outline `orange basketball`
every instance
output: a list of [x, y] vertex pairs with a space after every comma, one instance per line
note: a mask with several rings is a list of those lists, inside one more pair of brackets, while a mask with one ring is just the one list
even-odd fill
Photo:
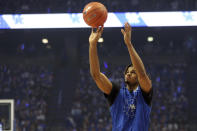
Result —
[[98, 26], [103, 26], [107, 18], [107, 12], [108, 14], [106, 7], [102, 4], [98, 2], [91, 2], [89, 3], [84, 7], [83, 12], [83, 18], [86, 24], [95, 28], [100, 27]]

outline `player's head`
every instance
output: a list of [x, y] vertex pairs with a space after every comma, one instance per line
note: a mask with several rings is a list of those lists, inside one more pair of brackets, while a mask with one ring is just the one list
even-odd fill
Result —
[[133, 86], [137, 84], [138, 84], [138, 80], [135, 68], [131, 65], [129, 65], [125, 68], [124, 75], [125, 79], [125, 83], [131, 86]]

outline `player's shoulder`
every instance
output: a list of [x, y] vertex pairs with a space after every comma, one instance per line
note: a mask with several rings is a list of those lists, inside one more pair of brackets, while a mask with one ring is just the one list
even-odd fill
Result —
[[148, 104], [150, 106], [152, 102], [153, 93], [153, 89], [152, 86], [149, 92], [142, 91], [144, 90], [139, 86], [139, 90], [141, 93], [147, 105]]
[[113, 82], [112, 80], [112, 88], [117, 89], [115, 90], [120, 90], [122, 86], [118, 83], [117, 82]]
[[121, 89], [121, 85], [115, 82], [112, 82], [112, 89], [109, 95], [105, 94], [104, 94], [108, 101], [110, 106], [113, 104], [117, 97]]

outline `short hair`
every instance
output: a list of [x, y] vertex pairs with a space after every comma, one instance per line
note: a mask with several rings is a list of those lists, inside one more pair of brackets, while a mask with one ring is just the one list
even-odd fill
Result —
[[124, 76], [127, 72], [128, 68], [133, 66], [134, 65], [130, 64], [125, 68], [124, 72]]
[[[132, 66], [134, 65], [130, 64], [125, 68], [124, 73], [125, 76], [129, 67], [134, 67]], [[149, 73], [147, 74], [150, 80], [151, 80], [151, 77]]]

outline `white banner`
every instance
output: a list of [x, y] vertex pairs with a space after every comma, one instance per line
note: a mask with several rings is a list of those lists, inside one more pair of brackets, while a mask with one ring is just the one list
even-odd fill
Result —
[[[176, 26], [197, 26], [197, 11], [183, 11], [185, 12], [179, 11], [181, 12], [135, 12], [115, 13], [111, 13], [113, 12], [108, 13], [108, 17], [106, 23], [103, 25], [106, 27], [122, 27], [127, 20], [133, 27], [155, 27]], [[0, 29], [27, 29], [46, 28], [88, 28], [89, 26], [84, 22], [83, 18], [82, 13], [62, 13], [60, 14], [17, 14], [11, 15], [13, 14], [0, 15]]]

